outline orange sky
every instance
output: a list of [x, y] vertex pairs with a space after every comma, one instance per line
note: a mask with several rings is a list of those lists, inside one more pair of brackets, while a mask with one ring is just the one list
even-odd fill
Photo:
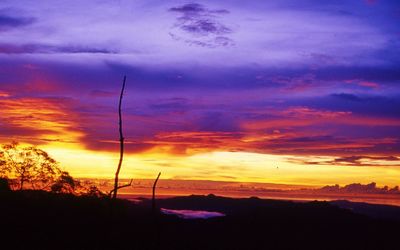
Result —
[[[219, 181], [260, 182], [318, 186], [330, 184], [347, 184], [356, 182], [367, 183], [374, 181], [381, 185], [397, 186], [400, 179], [400, 160], [388, 160], [372, 157], [358, 160], [357, 166], [337, 161], [335, 156], [312, 155], [296, 155], [259, 153], [255, 152], [232, 151], [229, 144], [248, 143], [265, 139], [256, 134], [248, 134], [240, 141], [227, 138], [224, 142], [227, 146], [225, 151], [223, 147], [215, 147], [211, 144], [207, 143], [189, 146], [185, 154], [177, 152], [173, 149], [178, 144], [190, 145], [191, 142], [169, 140], [179, 135], [190, 140], [198, 136], [209, 139], [225, 137], [223, 133], [173, 132], [159, 134], [157, 139], [159, 145], [138, 153], [127, 153], [122, 168], [121, 177], [138, 179], [147, 178], [153, 178], [160, 170], [164, 179], [213, 180]], [[60, 162], [62, 167], [77, 177], [112, 178], [118, 162], [118, 141], [110, 141], [116, 147], [113, 152], [86, 149], [84, 144], [80, 143], [84, 134], [78, 129], [80, 125], [77, 120], [71, 118], [74, 114], [65, 112], [62, 106], [40, 99], [27, 98], [20, 100], [0, 99], [1, 108], [0, 113], [2, 117], [6, 117], [14, 129], [28, 130], [32, 129], [35, 133], [20, 134], [11, 138], [5, 135], [1, 136], [1, 141], [5, 143], [12, 139], [25, 143], [33, 143], [47, 151]], [[278, 133], [274, 133], [265, 136], [272, 138], [282, 136]], [[324, 145], [328, 148], [340, 147], [340, 145]], [[367, 141], [359, 143], [369, 146]], [[334, 115], [325, 114], [331, 119]], [[308, 110], [301, 110], [303, 115]], [[165, 139], [166, 143], [159, 143]], [[361, 145], [354, 145], [355, 149]]]

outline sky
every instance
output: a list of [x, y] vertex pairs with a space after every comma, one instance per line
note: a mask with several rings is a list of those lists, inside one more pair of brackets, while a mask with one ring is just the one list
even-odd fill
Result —
[[400, 2], [396, 0], [339, 0], [335, 1], [303, 0], [255, 1], [247, 2], [235, 0], [217, 1], [113, 1], [107, 0], [75, 1], [48, 0], [28, 1], [0, 0], [0, 143], [18, 142], [35, 145], [46, 150], [73, 176], [112, 178], [118, 161], [118, 99], [123, 77], [127, 75], [127, 85], [123, 105], [126, 158], [121, 174], [125, 178], [154, 178], [160, 170], [165, 178], [178, 179], [264, 182], [306, 185], [344, 184], [375, 181], [380, 185], [398, 185], [400, 181]]

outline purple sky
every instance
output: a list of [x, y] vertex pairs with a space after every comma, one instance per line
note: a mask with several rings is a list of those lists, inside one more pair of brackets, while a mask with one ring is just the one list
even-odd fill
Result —
[[[44, 135], [53, 134], [58, 140], [80, 144], [91, 150], [118, 150], [114, 143], [117, 137], [116, 108], [118, 93], [123, 75], [129, 77], [125, 103], [126, 131], [129, 152], [143, 152], [158, 146], [171, 145], [170, 154], [223, 150], [298, 155], [331, 155], [337, 157], [334, 163], [357, 165], [360, 158], [390, 161], [398, 160], [400, 151], [400, 1], [393, 0], [290, 1], [286, 0], [249, 2], [241, 1], [107, 1], [25, 1], [1, 0], [0, 5], [0, 110], [0, 137], [3, 142], [11, 138], [43, 145], [51, 140]], [[60, 122], [68, 130], [82, 133], [78, 141], [67, 137], [52, 127], [23, 126], [39, 118]], [[42, 107], [52, 107], [60, 112], [39, 115], [8, 111], [22, 103]]]

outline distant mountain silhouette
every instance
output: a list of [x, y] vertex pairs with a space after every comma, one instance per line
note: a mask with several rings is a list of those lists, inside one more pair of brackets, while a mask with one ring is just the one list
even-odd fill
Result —
[[355, 213], [366, 215], [370, 217], [382, 219], [387, 219], [400, 221], [400, 206], [384, 205], [372, 204], [360, 202], [352, 202], [345, 200], [338, 200], [336, 201], [331, 201], [330, 203], [341, 208], [349, 209], [350, 210]]

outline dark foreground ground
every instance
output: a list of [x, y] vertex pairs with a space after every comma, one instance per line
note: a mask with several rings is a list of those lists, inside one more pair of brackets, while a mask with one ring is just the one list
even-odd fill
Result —
[[[0, 249], [172, 249], [176, 250], [207, 249], [244, 249], [342, 249], [400, 249], [399, 233], [400, 227], [400, 209], [395, 207], [348, 203], [342, 200], [334, 204], [323, 202], [295, 203], [286, 201], [264, 200], [255, 198], [243, 199], [234, 199], [212, 196], [192, 196], [158, 200], [158, 207], [173, 209], [191, 209], [224, 212], [226, 217], [207, 219], [184, 220], [171, 215], [152, 214], [150, 202], [146, 200], [137, 205], [125, 200], [119, 200], [112, 212], [108, 199], [49, 194], [44, 192], [24, 191], [22, 192], [8, 192], [0, 194], [0, 212], [1, 220]], [[364, 214], [355, 213], [342, 207], [347, 207]]]

